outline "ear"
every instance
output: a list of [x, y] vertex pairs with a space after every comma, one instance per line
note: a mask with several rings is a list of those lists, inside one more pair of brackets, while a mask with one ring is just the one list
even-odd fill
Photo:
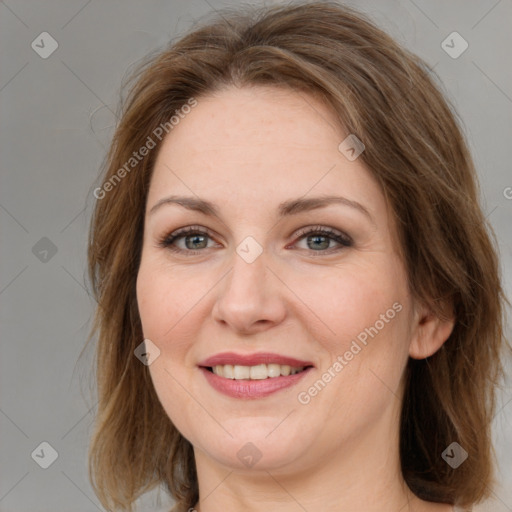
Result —
[[444, 309], [446, 312], [445, 318], [441, 318], [434, 314], [428, 307], [424, 306], [419, 307], [415, 314], [415, 320], [409, 350], [409, 355], [414, 359], [424, 359], [432, 355], [437, 352], [452, 333], [455, 322], [453, 312], [447, 304]]

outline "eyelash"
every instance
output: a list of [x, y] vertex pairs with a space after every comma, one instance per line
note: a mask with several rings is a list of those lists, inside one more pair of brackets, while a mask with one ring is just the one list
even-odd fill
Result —
[[[172, 251], [178, 253], [186, 253], [189, 255], [197, 255], [206, 250], [206, 248], [197, 251], [186, 249], [180, 249], [173, 245], [178, 239], [193, 235], [206, 235], [212, 239], [210, 231], [199, 226], [190, 226], [178, 230], [164, 237], [158, 242], [158, 246]], [[347, 235], [322, 226], [315, 226], [313, 227], [304, 228], [298, 232], [296, 236], [301, 239], [309, 235], [319, 234], [327, 237], [339, 243], [341, 247], [317, 251], [309, 250], [312, 253], [317, 253], [321, 255], [330, 254], [351, 246], [353, 243], [352, 239]]]

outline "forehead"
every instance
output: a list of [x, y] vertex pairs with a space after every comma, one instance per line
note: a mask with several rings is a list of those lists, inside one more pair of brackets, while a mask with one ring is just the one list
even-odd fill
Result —
[[349, 161], [337, 148], [347, 134], [339, 124], [333, 111], [311, 95], [282, 88], [255, 86], [240, 88], [230, 87], [211, 95], [197, 98], [197, 104], [172, 130], [164, 140], [157, 157], [148, 200], [149, 206], [166, 193], [179, 193], [196, 194], [220, 203], [237, 199], [247, 206], [259, 204], [271, 205], [293, 197], [339, 193], [354, 200], [367, 203], [370, 209], [386, 208], [379, 187], [360, 159]]

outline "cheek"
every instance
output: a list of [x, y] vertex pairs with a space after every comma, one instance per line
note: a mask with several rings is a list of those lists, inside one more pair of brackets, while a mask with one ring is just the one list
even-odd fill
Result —
[[[144, 338], [151, 340], [160, 349], [160, 356], [149, 368], [153, 380], [158, 394], [163, 393], [167, 396], [180, 396], [184, 391], [180, 385], [190, 380], [190, 372], [195, 370], [196, 359], [194, 350], [207, 316], [207, 290], [214, 286], [215, 279], [208, 285], [211, 272], [207, 275], [189, 269], [185, 271], [174, 268], [166, 262], [149, 257], [142, 260], [137, 278], [137, 299]], [[190, 388], [195, 383], [187, 383]]]
[[137, 300], [143, 331], [145, 336], [156, 341], [163, 341], [169, 333], [186, 315], [194, 303], [194, 293], [189, 291], [195, 288], [189, 279], [178, 279], [172, 269], [162, 269], [160, 264], [143, 259], [137, 278]]
[[164, 296], [164, 288], [160, 279], [158, 279], [154, 272], [150, 271], [149, 266], [142, 263], [138, 272], [136, 288], [138, 308], [143, 330], [144, 336], [154, 341], [161, 337], [163, 330], [164, 319], [166, 318], [165, 311], [167, 305], [166, 301], [161, 300]]
[[391, 389], [396, 393], [407, 359], [410, 330], [410, 299], [407, 289], [405, 275], [399, 263], [391, 259], [374, 261], [367, 265], [346, 265], [318, 279], [297, 278], [296, 285], [314, 313], [316, 329], [312, 334], [326, 357], [322, 357], [322, 371], [335, 375], [331, 398], [325, 397], [333, 408], [356, 403], [361, 407], [384, 400]]
[[[151, 262], [149, 258], [142, 261], [137, 278], [137, 299], [144, 337], [152, 341], [160, 349], [160, 356], [148, 367], [155, 391], [166, 413], [178, 430], [187, 432], [191, 430], [190, 418], [198, 417], [201, 411], [197, 410], [197, 405], [190, 397], [196, 395], [193, 384], [189, 379], [184, 363], [189, 345], [187, 335], [187, 313], [193, 305], [188, 304], [180, 290], [177, 280], [169, 270], [164, 271], [158, 263]], [[184, 393], [184, 387], [190, 393]], [[167, 342], [172, 338], [172, 343]]]
[[378, 271], [378, 266], [369, 265], [365, 268], [350, 266], [334, 270], [330, 268], [324, 275], [319, 275], [309, 278], [302, 276], [296, 275], [293, 289], [300, 290], [300, 296], [309, 307], [319, 326], [317, 333], [326, 332], [320, 338], [331, 341], [334, 349], [339, 344], [355, 337], [366, 328], [373, 326], [378, 320], [380, 328], [381, 324], [380, 316], [391, 310], [384, 320], [394, 320], [396, 311], [392, 309], [395, 302], [403, 302], [405, 295], [400, 278], [392, 279], [390, 272]]

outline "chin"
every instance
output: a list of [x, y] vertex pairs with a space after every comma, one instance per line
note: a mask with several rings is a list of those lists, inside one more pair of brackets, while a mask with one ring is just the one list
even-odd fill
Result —
[[[227, 467], [238, 470], [265, 470], [269, 471], [276, 470], [295, 464], [305, 453], [311, 443], [304, 438], [298, 439], [293, 435], [289, 435], [290, 425], [285, 430], [278, 432], [276, 427], [282, 419], [266, 418], [265, 420], [259, 419], [262, 425], [255, 425], [253, 417], [244, 420], [232, 421], [223, 424], [233, 437], [224, 432], [213, 443], [211, 438], [200, 440], [201, 451], [207, 452], [208, 456]], [[268, 428], [268, 423], [272, 423], [272, 429]]]

